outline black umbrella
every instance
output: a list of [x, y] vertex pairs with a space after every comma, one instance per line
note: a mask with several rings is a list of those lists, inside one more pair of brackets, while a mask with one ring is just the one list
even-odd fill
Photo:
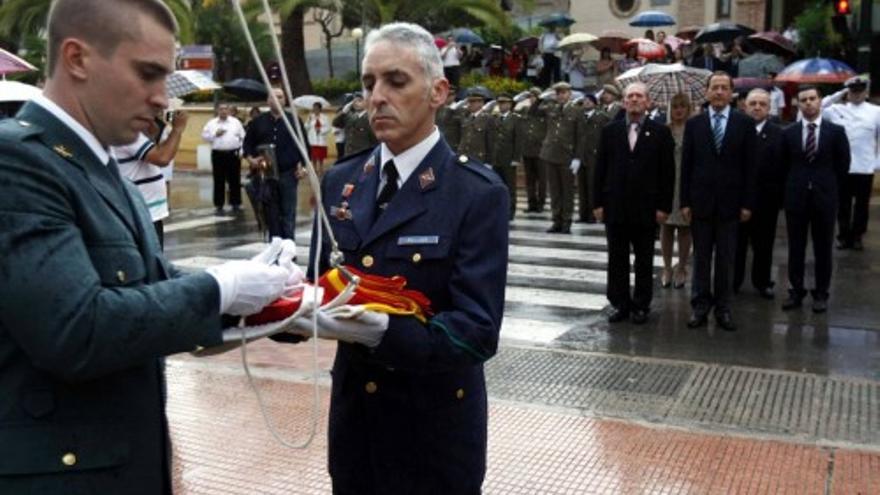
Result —
[[539, 25], [547, 27], [567, 27], [577, 22], [571, 16], [565, 13], [553, 13], [544, 18], [539, 24]]
[[258, 81], [251, 79], [240, 78], [223, 84], [224, 91], [246, 101], [264, 101], [268, 96], [268, 92], [264, 84]]
[[694, 40], [696, 43], [710, 43], [731, 41], [740, 36], [746, 36], [755, 33], [755, 30], [743, 25], [726, 22], [720, 22], [706, 25], [697, 35]]

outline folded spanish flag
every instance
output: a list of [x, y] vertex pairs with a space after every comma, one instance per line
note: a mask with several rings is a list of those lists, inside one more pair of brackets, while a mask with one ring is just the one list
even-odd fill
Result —
[[[433, 313], [430, 300], [420, 291], [405, 288], [407, 283], [406, 278], [398, 275], [387, 277], [365, 274], [351, 267], [345, 266], [348, 271], [361, 279], [353, 297], [348, 303], [352, 305], [364, 305], [366, 309], [374, 311], [397, 315], [411, 315], [424, 323]], [[324, 305], [330, 301], [346, 288], [347, 283], [343, 274], [337, 268], [333, 268], [320, 277], [318, 285], [324, 288]]]

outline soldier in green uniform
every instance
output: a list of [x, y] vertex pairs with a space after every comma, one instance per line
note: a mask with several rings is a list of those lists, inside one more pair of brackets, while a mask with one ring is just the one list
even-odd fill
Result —
[[369, 118], [365, 109], [363, 97], [360, 93], [355, 93], [351, 102], [342, 108], [332, 121], [332, 126], [344, 129], [346, 141], [345, 155], [352, 155], [364, 150], [375, 147], [378, 142], [370, 126]]
[[493, 116], [494, 122], [492, 127], [494, 136], [492, 140], [494, 148], [492, 164], [494, 169], [502, 179], [508, 188], [510, 197], [510, 205], [509, 220], [513, 219], [515, 214], [516, 200], [516, 184], [517, 168], [522, 160], [522, 145], [524, 144], [523, 127], [520, 123], [520, 116], [512, 112], [513, 100], [509, 94], [501, 94], [496, 99], [499, 110], [498, 114]]
[[583, 106], [584, 118], [580, 121], [581, 129], [578, 133], [579, 139], [577, 145], [577, 155], [581, 161], [581, 166], [577, 174], [577, 188], [579, 201], [578, 210], [579, 215], [578, 223], [596, 223], [592, 212], [594, 202], [592, 196], [592, 183], [599, 143], [602, 128], [611, 120], [605, 113], [598, 110], [596, 97], [590, 93], [583, 98]]
[[623, 108], [620, 102], [621, 96], [621, 90], [616, 84], [610, 83], [603, 86], [601, 97], [601, 109], [612, 121], [619, 116]]
[[435, 118], [435, 123], [451, 148], [457, 152], [461, 136], [461, 126], [462, 120], [467, 112], [465, 109], [454, 107], [456, 90], [454, 86], [450, 86], [449, 92], [447, 96], [446, 104], [438, 109]]
[[492, 128], [494, 124], [491, 113], [483, 109], [486, 99], [481, 93], [471, 92], [468, 96], [467, 110], [469, 114], [462, 119], [461, 130], [461, 140], [459, 144], [458, 152], [484, 164], [489, 165], [493, 163]]
[[575, 177], [581, 165], [581, 161], [576, 154], [576, 144], [579, 140], [578, 131], [582, 129], [580, 122], [584, 119], [582, 107], [571, 102], [571, 85], [565, 82], [560, 82], [553, 85], [556, 95], [556, 102], [539, 107], [547, 119], [547, 132], [541, 148], [540, 157], [547, 170], [551, 201], [552, 217], [552, 226], [546, 231], [553, 233], [569, 233], [572, 219]]
[[519, 121], [522, 129], [520, 135], [524, 141], [522, 148], [528, 204], [525, 212], [542, 212], [545, 204], [547, 183], [546, 169], [542, 164], [539, 157], [541, 148], [546, 134], [546, 118], [539, 108], [541, 104], [540, 96], [541, 92], [540, 88], [534, 87], [529, 90], [530, 105], [522, 112], [522, 117]]

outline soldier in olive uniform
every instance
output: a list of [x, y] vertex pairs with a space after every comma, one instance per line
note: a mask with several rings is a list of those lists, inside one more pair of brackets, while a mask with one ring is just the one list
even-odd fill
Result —
[[378, 142], [370, 126], [369, 118], [365, 109], [363, 97], [360, 93], [355, 93], [353, 100], [342, 109], [339, 114], [334, 117], [331, 125], [344, 129], [346, 140], [345, 156], [352, 155], [376, 146]]
[[584, 119], [580, 120], [581, 128], [578, 134], [579, 138], [577, 145], [577, 155], [581, 161], [581, 166], [577, 174], [577, 187], [579, 202], [579, 223], [596, 223], [592, 212], [593, 208], [592, 188], [591, 183], [593, 179], [598, 148], [602, 129], [610, 120], [608, 116], [597, 108], [597, 99], [593, 94], [587, 94], [583, 100]]
[[461, 108], [453, 108], [455, 101], [455, 87], [451, 86], [448, 94], [446, 104], [438, 109], [435, 118], [435, 123], [453, 151], [457, 152], [461, 137], [461, 132], [462, 120], [468, 110]]
[[542, 164], [539, 157], [542, 144], [546, 134], [546, 118], [539, 108], [542, 103], [540, 99], [541, 89], [536, 87], [530, 89], [529, 99], [531, 103], [523, 112], [520, 121], [522, 131], [520, 135], [524, 141], [522, 148], [528, 202], [528, 206], [525, 211], [540, 213], [544, 208], [546, 196], [547, 180], [546, 168]]
[[581, 165], [581, 161], [576, 154], [576, 144], [579, 140], [578, 131], [582, 129], [580, 122], [584, 118], [582, 107], [571, 102], [571, 86], [563, 81], [553, 85], [556, 95], [556, 102], [540, 107], [547, 120], [547, 132], [541, 148], [540, 157], [546, 168], [551, 197], [552, 225], [547, 231], [553, 233], [569, 233], [572, 219], [575, 177]]
[[620, 101], [622, 94], [620, 89], [616, 84], [611, 83], [603, 85], [601, 96], [601, 104], [600, 106], [603, 112], [612, 120], [623, 117], [623, 108]]
[[502, 179], [508, 188], [510, 197], [510, 205], [509, 220], [514, 218], [516, 206], [516, 186], [517, 166], [522, 162], [522, 153], [521, 148], [524, 143], [524, 139], [522, 135], [523, 128], [520, 122], [520, 116], [512, 112], [513, 101], [510, 95], [502, 94], [497, 97], [496, 101], [500, 112], [494, 116], [493, 133], [493, 144], [494, 148], [492, 164], [494, 169]]
[[493, 164], [493, 134], [492, 129], [494, 122], [490, 112], [483, 110], [486, 98], [480, 93], [473, 92], [468, 95], [468, 101], [467, 105], [468, 115], [463, 118], [461, 126], [461, 139], [459, 145], [458, 152], [484, 164], [489, 165]]

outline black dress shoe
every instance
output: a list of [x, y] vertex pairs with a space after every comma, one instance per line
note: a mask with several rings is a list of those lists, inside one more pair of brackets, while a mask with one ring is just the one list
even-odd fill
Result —
[[802, 307], [802, 298], [793, 295], [789, 295], [789, 296], [783, 303], [781, 308], [783, 311], [787, 311], [795, 309]]
[[562, 226], [558, 231], [559, 233], [566, 234], [571, 234], [571, 227], [569, 226]]
[[716, 315], [716, 324], [726, 331], [736, 331], [736, 327], [729, 312], [724, 312]]
[[858, 251], [862, 251], [865, 249], [861, 240], [854, 240], [852, 244], [852, 249]]
[[557, 225], [554, 225], [545, 231], [548, 233], [560, 233], [561, 231], [561, 227]]
[[637, 309], [632, 312], [631, 319], [632, 323], [639, 325], [645, 324], [648, 319], [648, 311]]
[[825, 313], [828, 308], [827, 300], [824, 299], [813, 300], [812, 311], [817, 314]]
[[773, 300], [775, 298], [775, 294], [773, 288], [771, 287], [766, 287], [758, 289], [757, 288], [758, 293], [761, 297], [769, 300]]
[[701, 314], [693, 313], [690, 318], [687, 324], [688, 327], [693, 329], [702, 327], [706, 325], [708, 321], [706, 314]]
[[838, 241], [836, 246], [838, 250], [844, 250], [853, 248], [853, 243], [849, 241], [839, 240]]
[[626, 320], [629, 316], [628, 311], [618, 308], [612, 307], [612, 309], [608, 316], [609, 323], [617, 323]]

